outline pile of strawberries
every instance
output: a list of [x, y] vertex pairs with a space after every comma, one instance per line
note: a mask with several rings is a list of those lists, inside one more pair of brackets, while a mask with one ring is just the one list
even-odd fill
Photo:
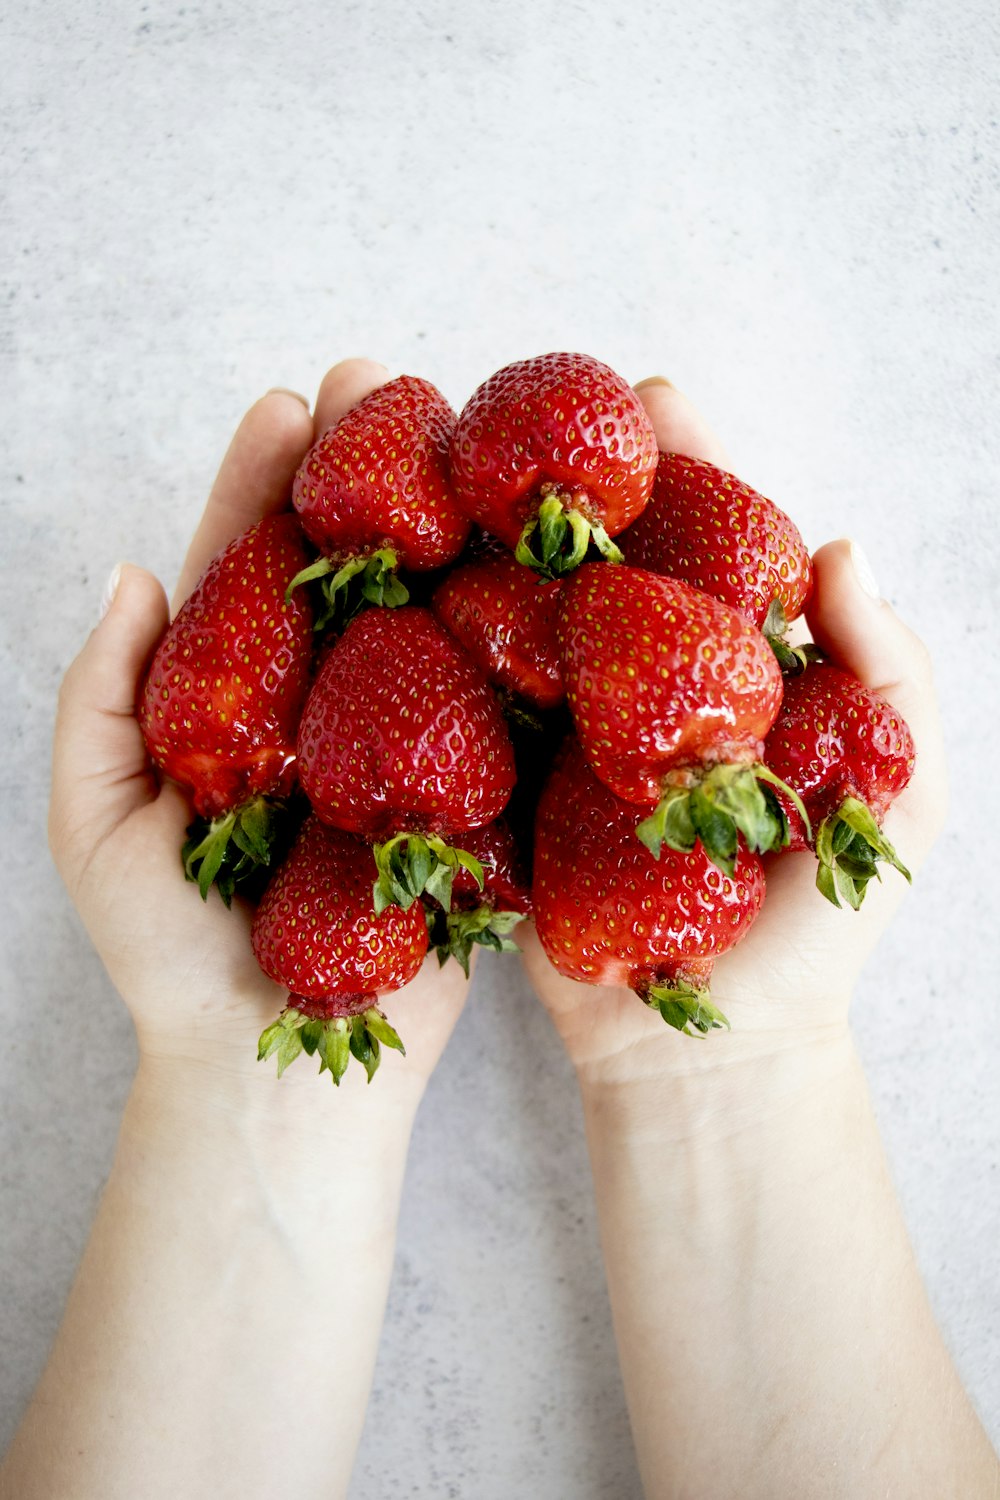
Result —
[[430, 946], [467, 967], [473, 943], [510, 950], [514, 925], [531, 912], [544, 950], [558, 972], [591, 985], [623, 985], [688, 1034], [728, 1024], [708, 996], [712, 962], [747, 933], [765, 898], [764, 854], [812, 847], [822, 894], [857, 908], [880, 859], [907, 873], [881, 832], [883, 813], [913, 771], [913, 741], [897, 713], [847, 673], [783, 636], [810, 599], [812, 564], [799, 532], [784, 512], [734, 477], [700, 460], [660, 452], [645, 408], [622, 378], [591, 357], [557, 353], [511, 364], [484, 382], [458, 417], [428, 381], [404, 376], [375, 390], [314, 444], [293, 483], [293, 511], [263, 519], [216, 557], [156, 648], [138, 710], [151, 760], [190, 791], [196, 817], [182, 855], [187, 876], [230, 902], [237, 891], [256, 902], [251, 944], [263, 970], [290, 991], [285, 1011], [260, 1037], [260, 1057], [277, 1055], [279, 1072], [303, 1050], [339, 1082], [353, 1054], [373, 1076], [383, 1045], [403, 1049], [377, 1000], [413, 979]]

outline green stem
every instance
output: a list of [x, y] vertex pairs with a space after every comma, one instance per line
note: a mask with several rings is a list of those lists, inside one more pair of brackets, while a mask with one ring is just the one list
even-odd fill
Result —
[[709, 858], [730, 877], [734, 874], [739, 836], [753, 852], [774, 852], [789, 843], [789, 823], [771, 787], [786, 794], [795, 806], [808, 833], [810, 827], [806, 810], [797, 793], [761, 763], [750, 765], [721, 764], [703, 771], [691, 785], [689, 772], [685, 772], [686, 784], [671, 783], [669, 776], [664, 793], [655, 810], [637, 825], [637, 835], [657, 859], [664, 844], [680, 852], [690, 852], [700, 840]]
[[585, 559], [592, 542], [606, 561], [618, 563], [623, 562], [623, 555], [600, 523], [588, 521], [582, 513], [558, 493], [549, 493], [541, 500], [537, 512], [525, 525], [515, 551], [517, 560], [550, 579], [565, 575], [575, 570]]
[[337, 1087], [353, 1056], [363, 1065], [370, 1083], [379, 1066], [382, 1046], [388, 1046], [406, 1055], [403, 1043], [382, 1012], [373, 1006], [354, 1015], [324, 1019], [310, 1018], [291, 1006], [286, 1008], [275, 1022], [264, 1030], [258, 1041], [258, 1061], [277, 1055], [277, 1077], [303, 1052], [310, 1056], [319, 1054], [321, 1072], [328, 1071]]
[[454, 848], [435, 835], [414, 833], [400, 833], [384, 843], [373, 845], [377, 874], [373, 889], [374, 913], [379, 914], [392, 904], [406, 910], [424, 893], [436, 900], [446, 913], [450, 909], [453, 878], [458, 869], [463, 868], [473, 875], [481, 891], [484, 881], [482, 864], [470, 852]]
[[408, 601], [409, 592], [397, 576], [398, 554], [391, 548], [382, 548], [371, 553], [355, 556], [341, 563], [324, 557], [302, 570], [291, 580], [286, 591], [286, 601], [297, 586], [312, 582], [320, 582], [320, 602], [315, 611], [314, 630], [324, 629], [332, 622], [345, 623], [367, 603], [387, 607], [398, 607]]
[[717, 1028], [730, 1029], [730, 1023], [723, 1013], [711, 1004], [708, 986], [700, 987], [681, 980], [655, 983], [636, 991], [647, 1006], [658, 1011], [665, 1022], [688, 1036], [703, 1036]]
[[873, 878], [880, 879], [879, 862], [888, 863], [911, 882], [912, 876], [880, 829], [868, 806], [856, 798], [847, 797], [836, 812], [823, 819], [816, 830], [815, 849], [819, 863], [816, 880], [817, 888], [834, 905], [840, 908], [841, 898], [853, 909], [859, 909], [864, 899], [869, 881]]

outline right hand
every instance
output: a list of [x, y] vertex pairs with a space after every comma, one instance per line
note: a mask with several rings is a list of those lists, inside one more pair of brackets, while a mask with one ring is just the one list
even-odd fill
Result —
[[[908, 889], [903, 878], [888, 868], [882, 881], [872, 881], [861, 911], [835, 908], [816, 891], [816, 858], [809, 852], [768, 857], [766, 902], [748, 937], [716, 962], [711, 979], [712, 1000], [731, 1021], [732, 1032], [715, 1031], [702, 1040], [674, 1033], [628, 989], [587, 986], [559, 975], [549, 962], [528, 922], [518, 929], [525, 967], [575, 1066], [589, 1081], [614, 1084], [698, 1074], [746, 1059], [761, 1059], [798, 1041], [823, 1044], [846, 1037], [849, 1000], [860, 969]], [[813, 638], [830, 658], [890, 701], [910, 725], [917, 751], [914, 777], [886, 815], [885, 832], [913, 873], [921, 866], [943, 824], [947, 798], [943, 745], [928, 652], [885, 602], [866, 593], [853, 566], [850, 542], [836, 541], [821, 547], [815, 557], [815, 591], [806, 618]], [[722, 446], [684, 397], [671, 386], [658, 382], [637, 386], [655, 427], [660, 450], [679, 452], [729, 468]]]

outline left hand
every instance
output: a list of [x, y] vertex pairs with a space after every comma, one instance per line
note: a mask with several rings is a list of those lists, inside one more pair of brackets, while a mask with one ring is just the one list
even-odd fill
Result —
[[[169, 620], [166, 596], [156, 578], [139, 568], [125, 564], [110, 606], [66, 674], [59, 697], [49, 829], [55, 862], [98, 952], [135, 1021], [142, 1069], [154, 1068], [179, 1086], [225, 1098], [237, 1109], [262, 1108], [286, 1118], [301, 1106], [314, 1118], [348, 1108], [310, 1058], [302, 1057], [277, 1081], [274, 1061], [257, 1064], [257, 1040], [262, 1028], [279, 1014], [287, 996], [258, 969], [248, 940], [253, 909], [238, 899], [228, 912], [214, 890], [206, 904], [183, 876], [179, 854], [192, 809], [178, 785], [158, 783], [148, 760], [134, 710], [148, 660]], [[352, 359], [330, 369], [320, 388], [313, 418], [300, 398], [273, 391], [252, 406], [234, 435], [188, 553], [174, 599], [175, 613], [217, 551], [265, 515], [286, 508], [294, 473], [313, 440], [389, 376], [382, 365]], [[396, 1104], [410, 1117], [460, 1013], [468, 986], [456, 963], [441, 969], [432, 955], [411, 985], [380, 1002], [406, 1043], [406, 1057], [387, 1052], [364, 1110], [385, 1117]], [[359, 1065], [348, 1068], [339, 1093], [366, 1097], [364, 1070]]]

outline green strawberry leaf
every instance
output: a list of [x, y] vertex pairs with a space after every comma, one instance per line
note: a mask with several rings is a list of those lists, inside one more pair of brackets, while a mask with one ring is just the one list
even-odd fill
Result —
[[405, 1056], [405, 1048], [398, 1034], [388, 1021], [382, 1012], [375, 1007], [364, 1013], [365, 1023], [369, 1032], [381, 1044], [396, 1050]]
[[835, 906], [841, 906], [841, 900], [856, 911], [861, 907], [870, 879], [881, 879], [879, 863], [888, 863], [909, 881], [913, 878], [879, 827], [870, 809], [857, 798], [847, 797], [836, 812], [823, 819], [816, 830], [814, 848], [818, 861], [816, 884], [822, 895]]
[[704, 1036], [714, 1029], [731, 1027], [728, 1019], [710, 1001], [708, 988], [693, 985], [678, 980], [653, 983], [636, 990], [639, 996], [650, 1008], [658, 1011], [665, 1022], [688, 1036]]

